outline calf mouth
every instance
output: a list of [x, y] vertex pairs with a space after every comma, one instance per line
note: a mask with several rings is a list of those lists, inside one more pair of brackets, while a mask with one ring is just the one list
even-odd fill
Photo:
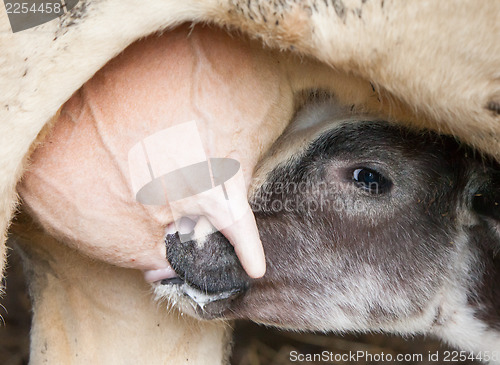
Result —
[[228, 291], [220, 293], [209, 294], [200, 290], [178, 277], [173, 279], [167, 279], [163, 280], [159, 283], [155, 284], [155, 294], [159, 300], [166, 300], [182, 312], [199, 319], [203, 319], [207, 320], [216, 319], [224, 317], [227, 318], [227, 313], [232, 304], [242, 293], [237, 290]]
[[229, 309], [248, 289], [250, 285], [250, 279], [242, 267], [234, 251], [233, 247], [225, 237], [219, 232], [212, 233], [203, 238], [181, 239], [178, 232], [171, 234], [167, 234], [165, 238], [167, 253], [167, 258], [176, 273], [177, 277], [162, 280], [155, 284], [155, 292], [158, 298], [166, 298], [177, 307], [188, 314], [204, 319], [211, 319], [225, 317]]

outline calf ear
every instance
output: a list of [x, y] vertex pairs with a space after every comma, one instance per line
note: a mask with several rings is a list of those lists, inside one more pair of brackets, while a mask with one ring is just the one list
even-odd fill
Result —
[[500, 171], [496, 170], [491, 170], [486, 177], [486, 181], [482, 184], [480, 188], [476, 190], [472, 199], [472, 209], [478, 214], [486, 218], [493, 219], [500, 226]]

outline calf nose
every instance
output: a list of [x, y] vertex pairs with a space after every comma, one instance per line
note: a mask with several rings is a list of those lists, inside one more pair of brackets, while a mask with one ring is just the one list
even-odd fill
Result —
[[190, 285], [208, 294], [213, 294], [232, 291], [235, 292], [241, 292], [247, 289], [249, 284], [250, 279], [242, 267], [236, 255], [233, 247], [225, 237], [218, 231], [203, 237], [203, 241], [194, 239], [188, 240], [184, 239], [181, 241], [178, 233], [166, 235], [167, 258], [173, 268], [178, 275], [182, 279]]

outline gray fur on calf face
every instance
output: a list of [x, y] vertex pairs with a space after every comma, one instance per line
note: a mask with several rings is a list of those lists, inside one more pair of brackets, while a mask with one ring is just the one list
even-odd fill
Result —
[[[464, 180], [436, 147], [442, 140], [433, 141], [429, 136], [419, 136], [381, 122], [350, 122], [335, 127], [314, 140], [297, 160], [288, 162], [275, 168], [266, 178], [266, 183], [253, 194], [252, 203], [264, 243], [269, 259], [269, 272], [263, 282], [287, 282], [286, 277], [293, 276], [297, 282], [280, 290], [292, 299], [310, 304], [299, 313], [275, 312], [279, 316], [291, 316], [295, 318], [278, 318], [278, 321], [323, 330], [332, 325], [341, 329], [380, 329], [402, 317], [417, 316], [441, 287], [448, 276], [449, 262], [454, 260], [454, 246], [462, 233], [456, 223], [460, 202], [456, 194]], [[381, 173], [392, 186], [386, 191], [371, 192], [353, 180], [355, 172], [360, 169]], [[455, 155], [464, 154], [453, 144]], [[246, 305], [259, 305], [247, 299]], [[300, 289], [300, 295], [294, 295], [290, 289], [296, 292]]]
[[[254, 211], [267, 258], [268, 269], [264, 278], [252, 281], [244, 294], [229, 301], [208, 304], [201, 315], [207, 317], [223, 315], [232, 318], [247, 318], [260, 322], [294, 329], [355, 331], [382, 330], [403, 333], [433, 333], [471, 349], [470, 341], [453, 339], [448, 328], [461, 321], [475, 331], [483, 332], [500, 325], [499, 305], [500, 293], [493, 278], [500, 277], [495, 252], [500, 247], [495, 219], [497, 205], [479, 201], [481, 188], [491, 196], [499, 196], [490, 186], [497, 186], [490, 179], [499, 170], [496, 164], [475, 158], [474, 153], [451, 138], [428, 132], [418, 133], [364, 116], [339, 113], [339, 107], [330, 105], [313, 105], [316, 122], [311, 123], [309, 111], [302, 112], [263, 160], [256, 173], [250, 201]], [[476, 327], [471, 321], [486, 319], [489, 325]], [[219, 270], [229, 270], [223, 264]]]

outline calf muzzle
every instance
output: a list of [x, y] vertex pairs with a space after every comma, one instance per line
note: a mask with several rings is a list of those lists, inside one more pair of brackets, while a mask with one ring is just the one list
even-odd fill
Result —
[[206, 294], [233, 293], [238, 296], [248, 288], [250, 279], [242, 267], [236, 255], [233, 247], [225, 237], [219, 232], [214, 232], [205, 237], [202, 243], [199, 239], [181, 240], [178, 233], [166, 235], [167, 258], [180, 279], [187, 283], [188, 285], [197, 289]]

